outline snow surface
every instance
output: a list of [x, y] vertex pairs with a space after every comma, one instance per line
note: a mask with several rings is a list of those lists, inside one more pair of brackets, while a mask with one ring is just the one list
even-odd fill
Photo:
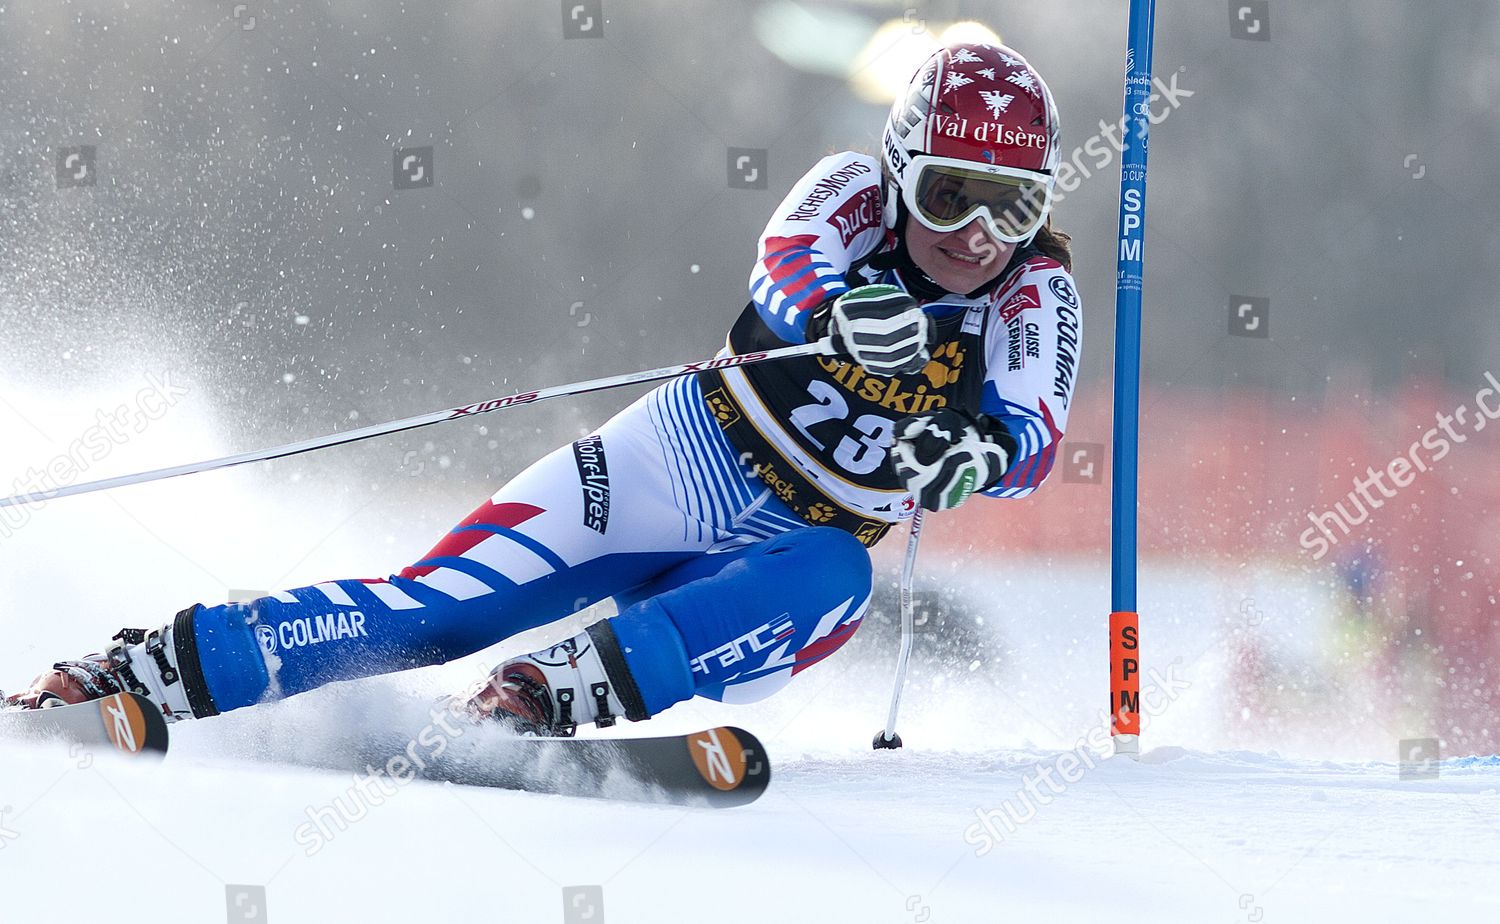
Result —
[[[313, 806], [348, 797], [350, 777], [227, 757], [203, 728], [179, 727], [177, 751], [160, 767], [100, 755], [84, 768], [61, 748], [11, 748], [4, 766], [5, 828], [15, 834], [0, 852], [0, 921], [35, 920], [86, 901], [113, 921], [219, 921], [227, 884], [265, 884], [268, 921], [571, 921], [563, 907], [564, 886], [601, 885], [604, 921], [965, 921], [1153, 919], [1172, 921], [1413, 921], [1447, 913], [1491, 921], [1500, 910], [1500, 768], [1495, 761], [1449, 762], [1437, 781], [1399, 782], [1393, 764], [1293, 760], [1252, 753], [1204, 753], [1168, 747], [1148, 751], [1140, 764], [1116, 758], [1094, 768], [1045, 804], [983, 857], [964, 837], [982, 811], [1020, 802], [1026, 779], [1058, 755], [1032, 749], [872, 751], [834, 745], [843, 730], [828, 729], [821, 745], [804, 735], [769, 736], [767, 747], [779, 756], [771, 790], [754, 806], [720, 811], [626, 804], [410, 783], [311, 854], [293, 836]], [[238, 725], [253, 738], [268, 727], [264, 719]], [[281, 715], [284, 730], [299, 716]]]

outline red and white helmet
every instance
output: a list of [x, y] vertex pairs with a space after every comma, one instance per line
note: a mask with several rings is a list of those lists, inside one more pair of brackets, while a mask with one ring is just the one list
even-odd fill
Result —
[[1002, 241], [1025, 244], [1040, 230], [1050, 209], [1061, 152], [1059, 116], [1051, 92], [1038, 72], [1021, 56], [1007, 47], [974, 43], [941, 48], [920, 68], [893, 106], [883, 136], [883, 161], [896, 188], [886, 198], [885, 220], [887, 228], [896, 226], [899, 200], [920, 223], [936, 231], [954, 230], [982, 215], [991, 233]]

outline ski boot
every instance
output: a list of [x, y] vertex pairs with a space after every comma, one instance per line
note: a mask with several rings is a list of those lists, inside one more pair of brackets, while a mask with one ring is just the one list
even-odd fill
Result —
[[635, 683], [607, 620], [553, 647], [506, 661], [496, 668], [484, 682], [466, 695], [463, 710], [477, 719], [497, 721], [519, 735], [533, 737], [572, 737], [578, 725], [591, 722], [600, 727], [611, 727], [621, 716], [633, 722], [649, 718]]
[[180, 613], [172, 623], [155, 630], [121, 629], [103, 652], [53, 664], [51, 669], [40, 674], [26, 691], [0, 699], [0, 706], [7, 708], [40, 709], [97, 700], [125, 691], [143, 695], [159, 708], [168, 722], [217, 714], [198, 667], [198, 660], [192, 623], [196, 605]]

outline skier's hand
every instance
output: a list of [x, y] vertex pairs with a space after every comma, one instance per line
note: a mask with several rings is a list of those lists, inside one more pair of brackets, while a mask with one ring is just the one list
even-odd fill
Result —
[[935, 330], [928, 316], [918, 305], [915, 299], [898, 287], [873, 283], [846, 291], [814, 315], [812, 331], [825, 330], [836, 349], [850, 357], [872, 375], [886, 376], [917, 373], [926, 366]]
[[933, 412], [907, 417], [896, 424], [891, 452], [897, 475], [923, 508], [934, 512], [958, 507], [971, 495], [998, 482], [1013, 462], [1017, 443], [1002, 422], [983, 415], [977, 421], [954, 409], [944, 408]]

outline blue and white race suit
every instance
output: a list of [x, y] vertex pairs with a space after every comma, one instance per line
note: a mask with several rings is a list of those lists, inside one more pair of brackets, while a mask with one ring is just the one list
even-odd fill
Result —
[[[1081, 308], [1068, 272], [1050, 258], [1028, 249], [1017, 254], [994, 286], [974, 297], [951, 294], [924, 303], [942, 337], [926, 370], [911, 376], [883, 380], [833, 357], [814, 357], [676, 379], [651, 391], [588, 436], [543, 457], [495, 493], [414, 565], [384, 578], [335, 580], [273, 594], [250, 603], [199, 607], [192, 621], [204, 680], [220, 712], [340, 681], [435, 664], [476, 652], [518, 633], [554, 622], [608, 597], [619, 606], [611, 624], [650, 715], [695, 695], [736, 703], [761, 699], [834, 651], [856, 631], [870, 601], [872, 569], [866, 548], [915, 508], [887, 462], [889, 427], [906, 415], [949, 405], [1002, 420], [1018, 442], [1017, 461], [987, 495], [1025, 497], [1046, 478], [1068, 418], [1081, 334]], [[738, 353], [804, 341], [811, 310], [854, 285], [878, 281], [904, 286], [900, 270], [874, 259], [896, 244], [882, 224], [878, 163], [867, 155], [849, 152], [826, 157], [793, 187], [762, 235], [746, 307], [725, 350]]]

